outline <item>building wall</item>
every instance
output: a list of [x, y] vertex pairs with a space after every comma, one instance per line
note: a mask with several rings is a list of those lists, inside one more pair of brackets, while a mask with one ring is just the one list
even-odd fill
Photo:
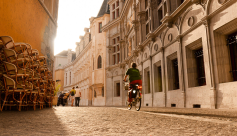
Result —
[[47, 56], [47, 63], [50, 69], [53, 70], [53, 66], [54, 46], [53, 44], [56, 33], [57, 25], [58, 4], [58, 0], [45, 0], [45, 4], [39, 0], [10, 0], [12, 1], [6, 0], [1, 0], [0, 3], [0, 36], [5, 36], [3, 35], [11, 36], [15, 42], [22, 42], [29, 43], [32, 47], [32, 48], [36, 49], [41, 53], [39, 54]]
[[[126, 94], [119, 97], [114, 96], [116, 81], [122, 84], [122, 80], [126, 71], [132, 62], [136, 62], [142, 76], [143, 85], [142, 94], [143, 92], [142, 106], [161, 107], [165, 107], [192, 108], [199, 105], [202, 108], [236, 108], [236, 97], [235, 86], [237, 85], [231, 74], [231, 62], [226, 41], [226, 37], [230, 34], [237, 31], [237, 15], [233, 12], [237, 10], [237, 2], [233, 0], [222, 1], [210, 0], [200, 2], [187, 0], [182, 3], [180, 0], [162, 0], [159, 5], [156, 0], [149, 0], [145, 9], [145, 0], [137, 1], [128, 0], [124, 2], [120, 0], [121, 12], [118, 22], [116, 19], [110, 18], [110, 22], [103, 27], [103, 31], [106, 32], [107, 59], [106, 76], [106, 90], [107, 96], [106, 101], [106, 105], [125, 105], [126, 101]], [[202, 49], [203, 55], [204, 73], [205, 85], [199, 85], [197, 78], [198, 74], [197, 71], [198, 67], [194, 55], [196, 51]], [[121, 42], [119, 42], [121, 58], [121, 62], [113, 64], [113, 51], [109, 50], [113, 48], [112, 39], [120, 35]], [[178, 80], [175, 79], [174, 65], [177, 65], [177, 70]], [[110, 7], [117, 1], [115, 0], [109, 1]], [[158, 67], [161, 68], [159, 80], [158, 79]], [[162, 84], [162, 90], [158, 87]], [[162, 10], [161, 14], [156, 12]], [[162, 83], [157, 83], [162, 79]], [[121, 91], [124, 89], [121, 86]]]
[[[99, 23], [102, 23], [102, 27], [103, 26], [108, 23], [109, 19], [109, 15], [106, 14], [101, 17], [93, 18], [89, 19], [91, 20], [90, 28], [91, 32], [92, 44], [92, 53], [91, 60], [92, 64], [90, 68], [91, 74], [91, 80], [90, 87], [92, 94], [92, 105], [99, 106], [104, 106], [105, 104], [106, 99], [105, 88], [105, 77], [106, 57], [106, 33], [102, 32], [101, 34], [99, 31]], [[98, 63], [99, 55], [101, 58], [101, 68], [98, 68]]]
[[55, 74], [54, 76], [55, 82], [57, 80], [61, 80], [56, 83], [56, 84], [60, 84], [61, 86], [59, 91], [63, 91], [64, 89], [64, 70], [62, 69], [57, 69], [59, 70], [55, 70]]

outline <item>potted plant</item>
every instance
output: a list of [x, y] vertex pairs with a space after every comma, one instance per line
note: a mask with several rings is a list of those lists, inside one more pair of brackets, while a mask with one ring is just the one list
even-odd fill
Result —
[[57, 83], [56, 82], [55, 87], [54, 93], [53, 104], [51, 104], [56, 106], [57, 104], [58, 96], [57, 95], [60, 90], [61, 84]]

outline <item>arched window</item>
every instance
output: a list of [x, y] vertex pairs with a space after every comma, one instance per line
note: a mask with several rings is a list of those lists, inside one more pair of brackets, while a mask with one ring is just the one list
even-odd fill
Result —
[[100, 55], [98, 58], [98, 69], [101, 68], [102, 68], [102, 59]]

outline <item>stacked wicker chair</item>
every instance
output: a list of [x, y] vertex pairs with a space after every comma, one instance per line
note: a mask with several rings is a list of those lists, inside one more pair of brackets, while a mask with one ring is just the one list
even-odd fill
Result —
[[30, 44], [24, 43], [15, 43], [10, 36], [0, 36], [0, 62], [1, 60], [0, 69], [0, 110], [6, 110], [11, 109], [12, 106], [16, 106], [20, 112], [22, 107], [24, 107], [27, 109], [32, 106], [35, 111], [38, 106], [43, 110], [44, 105], [49, 105], [47, 106], [52, 107], [52, 103], [53, 95], [55, 88], [54, 89], [55, 84], [52, 78], [52, 74], [47, 67], [46, 60], [45, 56], [40, 56], [38, 50], [32, 48]]

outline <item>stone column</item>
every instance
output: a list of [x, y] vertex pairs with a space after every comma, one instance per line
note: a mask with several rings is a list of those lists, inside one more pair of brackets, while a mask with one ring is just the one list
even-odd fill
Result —
[[180, 89], [182, 90], [182, 94], [184, 103], [184, 109], [186, 106], [186, 93], [185, 88], [186, 90], [185, 86], [184, 71], [183, 55], [182, 40], [180, 36], [178, 36], [176, 40], [179, 42], [179, 48], [180, 54], [179, 52], [180, 56], [179, 55], [180, 59], [180, 64], [178, 61], [178, 65], [179, 65], [181, 70], [181, 74], [180, 75], [181, 77], [180, 86], [181, 84]]
[[151, 32], [155, 31], [154, 30], [154, 20], [153, 11], [157, 6], [157, 0], [150, 0], [150, 10], [151, 24]]
[[[166, 16], [170, 16], [171, 9], [169, 8], [171, 7], [170, 3], [171, 5], [170, 0], [166, 0], [167, 4], [167, 11]], [[173, 1], [174, 0], [172, 0], [172, 1]]]
[[160, 61], [162, 61], [161, 65], [162, 69], [161, 73], [162, 71], [162, 87], [163, 85], [162, 89], [164, 90], [162, 90], [163, 94], [163, 103], [165, 108], [166, 106], [167, 101], [166, 92], [167, 94], [166, 89], [166, 82], [167, 78], [166, 80], [165, 67], [165, 58], [164, 47], [161, 47], [160, 50], [162, 54], [162, 60]]
[[132, 40], [133, 39], [129, 38], [129, 44], [128, 48], [129, 46], [128, 56], [131, 56], [132, 48]]
[[211, 84], [211, 89], [210, 89], [212, 92], [212, 94], [210, 98], [211, 104], [211, 109], [217, 109], [217, 100], [218, 96], [217, 95], [217, 91], [215, 81], [215, 77], [214, 70], [213, 65], [214, 67], [213, 57], [210, 39], [211, 35], [210, 37], [209, 25], [209, 21], [207, 19], [205, 19], [201, 21], [203, 21], [203, 23], [204, 27], [205, 25], [206, 31], [207, 40], [208, 54], [210, 68]]

